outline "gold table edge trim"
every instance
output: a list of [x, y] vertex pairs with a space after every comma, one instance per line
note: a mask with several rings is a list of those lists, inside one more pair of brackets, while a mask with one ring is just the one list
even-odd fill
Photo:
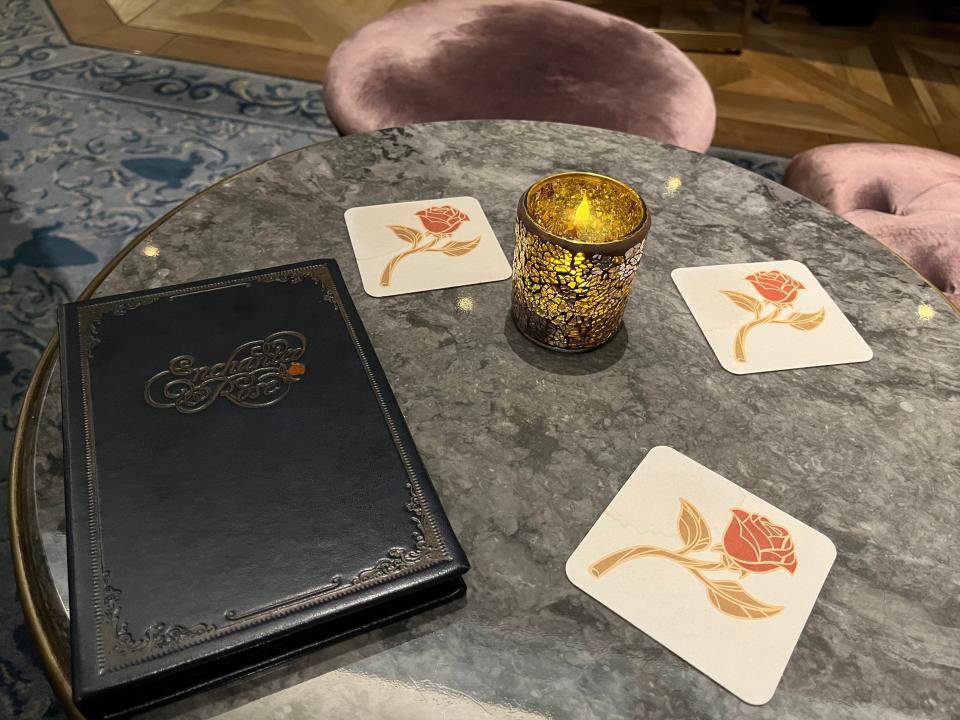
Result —
[[[18, 593], [28, 626], [40, 653], [44, 669], [59, 700], [72, 720], [86, 720], [73, 703], [71, 683], [68, 677], [69, 669], [61, 667], [54, 653], [33, 599], [30, 580], [26, 575], [23, 543], [19, 522], [20, 512], [19, 494], [21, 458], [27, 433], [36, 434], [38, 416], [33, 405], [38, 402], [41, 388], [46, 381], [52, 360], [57, 354], [60, 339], [55, 335], [48, 344], [39, 360], [24, 397], [11, 451], [9, 499], [9, 525], [15, 577]], [[203, 196], [242, 174], [274, 160], [313, 148], [326, 142], [337, 141], [344, 138], [332, 138], [286, 152], [254, 164], [216, 182], [180, 203], [152, 223], [125, 246], [103, 267], [79, 295], [78, 300], [89, 299], [104, 281], [129, 253], [165, 222]], [[910, 269], [939, 296], [960, 320], [960, 311], [943, 292], [928, 280], [909, 262], [875, 238], [845, 221], [899, 260]], [[403, 127], [424, 127], [435, 123], [419, 123]], [[386, 129], [363, 134], [372, 135], [391, 131]], [[440, 121], [446, 125], [452, 121]]]
[[[70, 667], [61, 665], [51, 644], [48, 631], [35, 603], [35, 590], [27, 574], [26, 563], [25, 536], [21, 527], [21, 470], [26, 471], [25, 464], [31, 458], [23, 456], [27, 444], [33, 445], [37, 433], [42, 389], [47, 381], [53, 360], [58, 356], [59, 336], [55, 334], [44, 349], [28, 385], [22, 405], [11, 451], [9, 477], [9, 520], [11, 549], [17, 591], [28, 627], [39, 652], [44, 670], [59, 701], [71, 720], [87, 720], [74, 703], [70, 675]], [[240, 175], [272, 161], [327, 142], [321, 141], [266, 159], [219, 180], [175, 206], [153, 222], [116, 253], [79, 294], [77, 300], [88, 300], [106, 279], [127, 256], [161, 225], [200, 198]]]

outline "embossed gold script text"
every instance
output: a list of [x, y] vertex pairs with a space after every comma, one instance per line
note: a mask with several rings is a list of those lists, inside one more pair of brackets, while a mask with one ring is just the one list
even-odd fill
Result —
[[279, 331], [263, 339], [246, 342], [235, 349], [225, 361], [209, 365], [197, 365], [193, 355], [180, 355], [171, 359], [166, 370], [161, 371], [148, 380], [144, 387], [144, 400], [155, 408], [174, 408], [180, 413], [193, 414], [210, 407], [218, 397], [224, 397], [240, 407], [262, 407], [274, 404], [286, 396], [292, 384], [302, 379], [306, 368], [300, 361], [305, 352], [307, 344], [305, 336], [295, 331]]

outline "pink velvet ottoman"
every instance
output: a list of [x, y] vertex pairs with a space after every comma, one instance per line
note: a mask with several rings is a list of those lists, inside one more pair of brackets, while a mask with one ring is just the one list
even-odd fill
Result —
[[695, 65], [676, 47], [638, 24], [562, 0], [428, 0], [390, 13], [352, 34], [335, 51], [326, 70], [325, 93], [326, 110], [341, 133], [349, 134], [421, 122], [463, 119], [525, 119], [564, 122], [618, 130], [641, 135], [697, 151], [706, 151], [714, 134], [716, 111], [710, 87]]
[[784, 184], [832, 210], [886, 245], [922, 274], [960, 309], [960, 157], [933, 150], [903, 145], [872, 143], [826, 145], [796, 155], [786, 172]]

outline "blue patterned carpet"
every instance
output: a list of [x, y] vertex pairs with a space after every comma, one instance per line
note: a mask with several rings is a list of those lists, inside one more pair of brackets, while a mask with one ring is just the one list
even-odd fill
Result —
[[108, 259], [162, 213], [222, 177], [277, 154], [336, 135], [326, 115], [319, 85], [71, 45], [42, 0], [0, 0], [0, 337], [0, 451], [3, 457], [0, 497], [0, 718], [53, 718], [62, 716], [42, 673], [18, 605], [8, 549], [7, 504], [7, 463], [20, 402], [40, 353], [55, 330], [56, 305], [77, 295]]
[[756, 173], [770, 180], [781, 183], [791, 158], [715, 146], [709, 149], [707, 154], [721, 159]]
[[[0, 0], [0, 339], [0, 451], [3, 457], [0, 473], [0, 718], [59, 718], [63, 716], [45, 680], [19, 608], [10, 560], [7, 519], [9, 450], [21, 400], [41, 351], [55, 331], [56, 305], [75, 297], [110, 257], [164, 212], [217, 180], [257, 162], [298, 147], [336, 136], [324, 110], [322, 89], [319, 85], [71, 45], [43, 0]], [[717, 148], [711, 153], [779, 181], [786, 160]]]

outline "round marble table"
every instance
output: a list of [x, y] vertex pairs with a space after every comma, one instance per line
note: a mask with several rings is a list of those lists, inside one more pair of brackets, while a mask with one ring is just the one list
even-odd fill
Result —
[[[415, 718], [830, 718], [956, 718], [960, 712], [960, 442], [960, 320], [942, 296], [879, 244], [839, 218], [777, 184], [724, 162], [638, 137], [582, 127], [524, 122], [463, 122], [416, 126], [322, 143], [254, 167], [199, 195], [154, 225], [92, 283], [87, 295], [122, 292], [322, 257], [337, 258], [436, 487], [473, 565], [465, 601], [310, 654], [270, 671], [153, 711], [154, 717], [239, 719], [340, 717]], [[838, 546], [839, 555], [773, 700], [761, 709], [746, 705], [567, 582], [564, 561], [649, 449], [668, 444], [827, 534]], [[380, 299], [363, 294], [342, 216], [350, 206], [468, 194], [479, 198], [508, 256], [512, 249], [516, 200], [535, 178], [560, 169], [590, 170], [625, 179], [642, 191], [655, 222], [621, 331], [611, 343], [592, 353], [572, 356], [550, 352], [524, 340], [509, 321], [509, 281]], [[721, 369], [669, 277], [675, 267], [786, 258], [806, 262], [872, 347], [876, 357], [868, 363], [742, 376]], [[13, 458], [13, 542], [25, 611], [60, 695], [69, 694], [59, 384], [53, 345], [44, 356], [29, 392]], [[918, 305], [931, 305], [933, 318], [920, 319]]]

